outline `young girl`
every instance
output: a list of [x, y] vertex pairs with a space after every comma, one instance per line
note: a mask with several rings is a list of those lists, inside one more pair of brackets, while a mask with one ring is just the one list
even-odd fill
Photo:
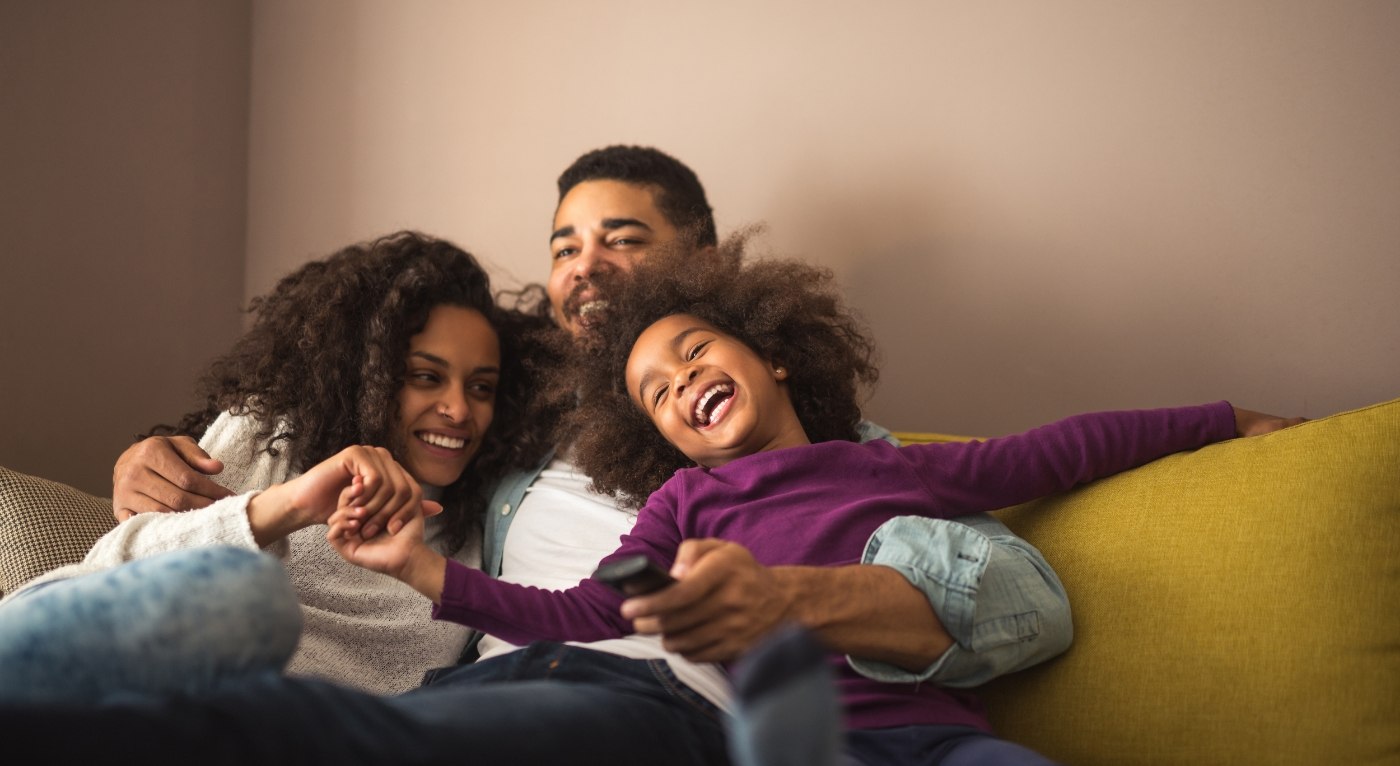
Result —
[[[465, 566], [479, 565], [479, 520], [492, 480], [514, 466], [533, 464], [547, 446], [542, 434], [525, 431], [520, 414], [527, 385], [514, 340], [526, 320], [497, 307], [485, 272], [472, 256], [446, 241], [401, 231], [303, 265], [251, 304], [256, 322], [202, 377], [203, 406], [171, 430], [202, 435], [200, 446], [224, 465], [217, 479], [235, 494], [198, 511], [133, 516], [97, 542], [83, 563], [51, 573], [0, 606], [0, 698], [89, 698], [109, 689], [153, 691], [188, 688], [262, 664], [285, 665], [292, 674], [321, 677], [373, 692], [395, 693], [416, 687], [425, 671], [455, 662], [470, 633], [463, 627], [429, 620], [416, 592], [347, 564], [327, 545], [323, 526], [351, 474], [371, 478], [378, 490], [366, 499], [375, 509], [414, 507], [425, 497], [444, 510], [427, 524], [433, 550]], [[387, 514], [382, 523], [392, 530], [402, 523]], [[253, 552], [272, 551], [283, 564]]]
[[[742, 262], [740, 247], [732, 243], [713, 255], [678, 257], [653, 253], [614, 303], [607, 334], [585, 353], [566, 379], [580, 402], [571, 422], [578, 431], [574, 460], [599, 489], [644, 501], [635, 526], [605, 563], [640, 553], [669, 568], [683, 539], [720, 538], [745, 545], [763, 565], [838, 565], [858, 562], [866, 540], [880, 524], [899, 514], [946, 518], [1018, 504], [1211, 442], [1279, 427], [1283, 421], [1218, 403], [1197, 407], [1083, 415], [1015, 436], [979, 442], [895, 447], [883, 441], [857, 442], [859, 384], [874, 381], [873, 347], [834, 293], [827, 273], [795, 261]], [[406, 534], [368, 538], [354, 532], [358, 523], [374, 523], [375, 514], [356, 506], [362, 487], [349, 489], [331, 520], [329, 538], [347, 560], [396, 576], [436, 602], [435, 617], [461, 622], [515, 643], [541, 639], [588, 641], [627, 634], [632, 627], [618, 614], [622, 596], [592, 579], [562, 593], [523, 588], [491, 580], [418, 544], [413, 521]], [[935, 686], [877, 683], [853, 673], [840, 656], [831, 656], [849, 727], [865, 730], [913, 727], [934, 742], [949, 731], [991, 733], [976, 696]]]

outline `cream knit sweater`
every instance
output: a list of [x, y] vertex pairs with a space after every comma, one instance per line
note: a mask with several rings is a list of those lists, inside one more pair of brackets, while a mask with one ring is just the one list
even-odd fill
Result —
[[[433, 621], [430, 616], [431, 602], [402, 582], [346, 563], [325, 540], [325, 524], [299, 530], [265, 549], [282, 559], [303, 608], [303, 633], [288, 669], [289, 674], [316, 677], [377, 693], [393, 694], [417, 687], [425, 671], [455, 662], [471, 631], [455, 623]], [[215, 479], [238, 495], [187, 513], [141, 514], [129, 519], [98, 540], [83, 562], [55, 570], [25, 586], [102, 570], [130, 560], [172, 550], [221, 544], [256, 549], [246, 512], [248, 501], [256, 492], [294, 477], [284, 456], [274, 458], [259, 449], [253, 438], [257, 423], [252, 418], [224, 413], [207, 430], [199, 445], [226, 466]], [[480, 540], [473, 539], [453, 557], [469, 566], [480, 567]], [[440, 530], [435, 518], [427, 520], [430, 540]]]

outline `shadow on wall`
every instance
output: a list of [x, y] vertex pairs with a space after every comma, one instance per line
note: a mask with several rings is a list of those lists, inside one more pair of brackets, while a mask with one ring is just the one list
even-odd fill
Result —
[[988, 223], [996, 211], [978, 208], [976, 197], [955, 195], [955, 178], [937, 186], [920, 178], [887, 174], [862, 186], [801, 184], [792, 196], [801, 206], [780, 208], [772, 217], [772, 254], [795, 253], [833, 269], [850, 302], [868, 324], [880, 349], [881, 381], [866, 407], [866, 416], [890, 428], [990, 436], [1016, 432], [1083, 411], [1196, 403], [1227, 397], [1212, 370], [1229, 371], [1236, 361], [1222, 345], [1188, 348], [1179, 338], [1209, 335], [1217, 316], [1197, 305], [1205, 298], [1166, 284], [1154, 290], [1152, 269], [1142, 270], [1124, 256], [1119, 269], [1090, 262], [1092, 256], [1057, 246], [1022, 241]]

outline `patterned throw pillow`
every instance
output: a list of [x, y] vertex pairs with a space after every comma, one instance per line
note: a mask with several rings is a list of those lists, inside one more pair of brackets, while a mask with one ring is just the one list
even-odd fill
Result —
[[29, 580], [57, 567], [81, 561], [96, 540], [115, 526], [110, 499], [97, 497], [63, 484], [0, 467], [0, 597]]

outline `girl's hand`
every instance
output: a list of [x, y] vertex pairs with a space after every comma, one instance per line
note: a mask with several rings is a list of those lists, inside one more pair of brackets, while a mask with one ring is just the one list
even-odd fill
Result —
[[1235, 406], [1234, 411], [1237, 437], [1247, 437], [1261, 435], [1306, 422], [1307, 418], [1299, 417], [1286, 418], [1242, 409]]
[[419, 512], [408, 512], [408, 520], [395, 532], [385, 532], [375, 535], [365, 535], [362, 531], [365, 525], [362, 520], [372, 512], [364, 506], [358, 505], [363, 495], [363, 484], [359, 477], [342, 493], [340, 505], [330, 518], [327, 539], [340, 555], [348, 561], [359, 566], [399, 578], [407, 565], [425, 546], [423, 540], [425, 511], [429, 509], [434, 513], [441, 511], [441, 506], [433, 501], [419, 501]]
[[428, 500], [420, 501], [419, 512], [410, 513], [407, 521], [395, 532], [384, 531], [372, 537], [363, 536], [361, 518], [369, 514], [369, 509], [356, 504], [364, 492], [359, 477], [342, 493], [340, 505], [330, 518], [327, 539], [334, 549], [350, 563], [394, 577], [410, 585], [436, 602], [440, 599], [445, 576], [446, 559], [424, 543], [424, 518], [442, 511], [442, 505]]

